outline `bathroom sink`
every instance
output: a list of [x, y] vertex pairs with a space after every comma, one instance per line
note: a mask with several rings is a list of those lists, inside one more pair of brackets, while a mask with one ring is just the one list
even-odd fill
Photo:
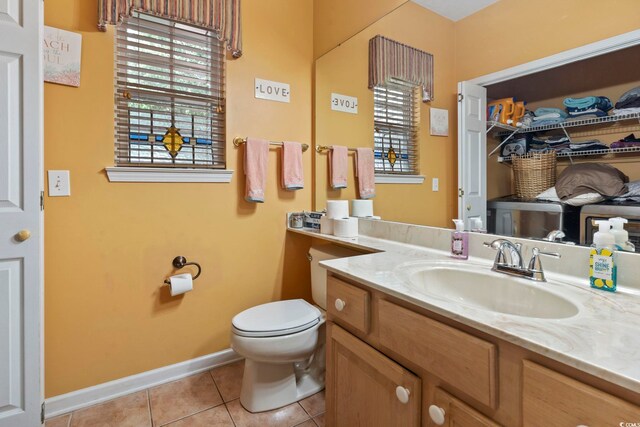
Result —
[[535, 282], [491, 271], [489, 267], [447, 262], [431, 262], [403, 266], [402, 270], [409, 288], [424, 295], [438, 297], [472, 307], [494, 312], [525, 317], [551, 319], [569, 318], [578, 314], [578, 307], [567, 299], [546, 289], [549, 283]]

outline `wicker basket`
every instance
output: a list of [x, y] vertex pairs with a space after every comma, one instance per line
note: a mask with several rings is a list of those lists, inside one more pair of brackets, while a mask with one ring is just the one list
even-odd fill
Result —
[[554, 186], [556, 181], [556, 152], [552, 151], [547, 153], [532, 153], [520, 156], [512, 156], [513, 171], [516, 191], [516, 195], [520, 198], [532, 199], [542, 192]]

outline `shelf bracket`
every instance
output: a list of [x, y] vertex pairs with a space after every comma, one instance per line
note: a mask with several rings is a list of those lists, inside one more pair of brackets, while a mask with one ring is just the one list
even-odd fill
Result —
[[560, 124], [560, 128], [561, 128], [565, 135], [569, 140], [569, 144], [570, 143], [572, 142], [571, 138], [563, 124]]
[[506, 138], [493, 150], [489, 153], [488, 157], [490, 157], [497, 151], [510, 139], [520, 130], [518, 129], [517, 129], [514, 131]]

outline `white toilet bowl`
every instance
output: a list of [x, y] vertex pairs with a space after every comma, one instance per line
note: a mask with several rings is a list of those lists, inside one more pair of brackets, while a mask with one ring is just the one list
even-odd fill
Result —
[[299, 299], [274, 302], [253, 307], [235, 316], [232, 322], [231, 348], [246, 359], [240, 400], [242, 405], [251, 412], [260, 412], [282, 407], [321, 391], [324, 387], [324, 314], [316, 307], [303, 300]]

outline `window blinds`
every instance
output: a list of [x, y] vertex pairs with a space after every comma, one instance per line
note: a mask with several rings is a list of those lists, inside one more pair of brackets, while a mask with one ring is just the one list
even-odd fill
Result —
[[149, 15], [135, 14], [118, 26], [116, 34], [116, 81], [115, 105], [116, 139], [115, 156], [117, 166], [141, 166], [212, 168], [225, 168], [225, 129], [224, 46], [210, 31]]
[[374, 86], [374, 142], [375, 168], [376, 172], [396, 174], [419, 174], [418, 159], [418, 140], [420, 108], [419, 103], [419, 88], [401, 84], [388, 84], [387, 86]]

